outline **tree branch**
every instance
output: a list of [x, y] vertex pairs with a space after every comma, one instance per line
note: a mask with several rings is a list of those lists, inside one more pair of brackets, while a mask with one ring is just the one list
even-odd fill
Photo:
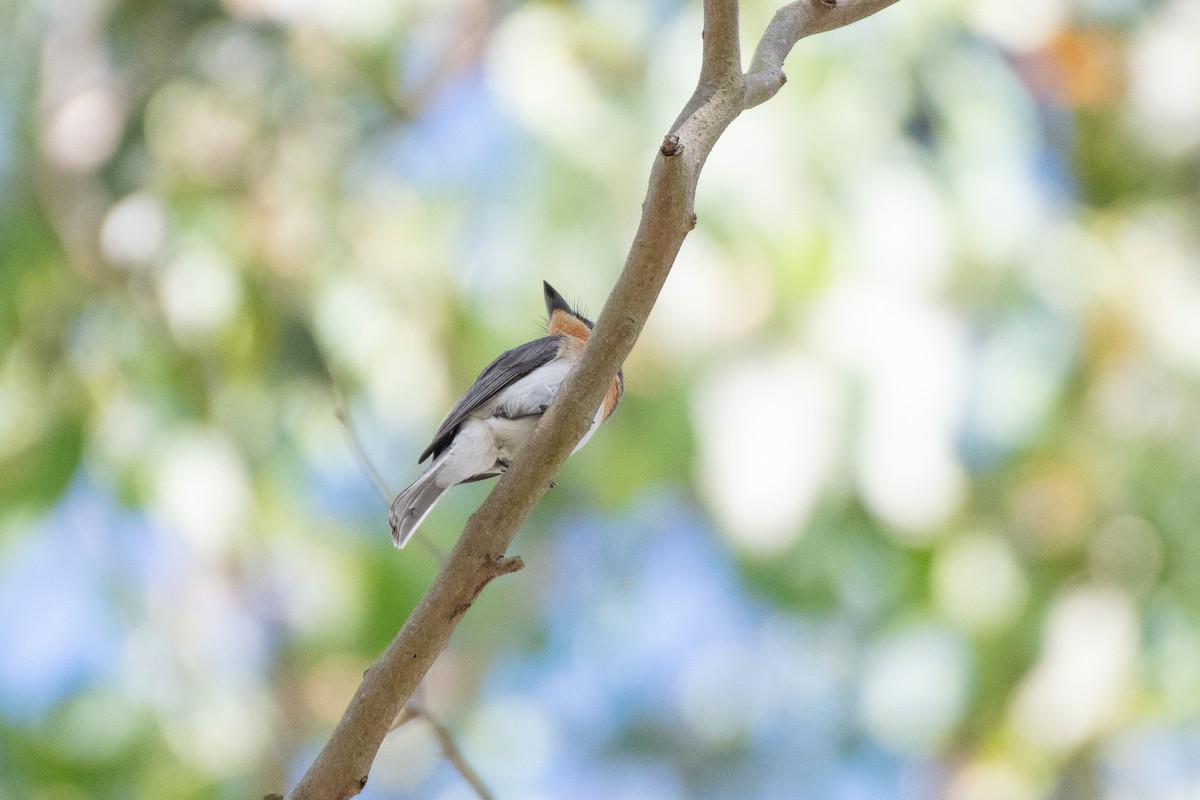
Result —
[[494, 800], [494, 796], [478, 774], [466, 760], [454, 739], [448, 728], [435, 717], [423, 709], [420, 714], [429, 726], [432, 733], [438, 742], [444, 758], [453, 765], [456, 770], [481, 800]]
[[[291, 794], [288, 800], [346, 800], [361, 791], [381, 741], [428, 669], [446, 646], [455, 625], [489, 581], [523, 566], [520, 559], [504, 557], [516, 531], [588, 428], [613, 377], [630, 352], [647, 319], [687, 233], [694, 227], [693, 200], [701, 168], [723, 130], [748, 106], [748, 86], [761, 83], [757, 75], [782, 74], [781, 65], [794, 43], [804, 36], [849, 24], [889, 5], [897, 0], [841, 0], [833, 7], [824, 0], [801, 0], [779, 11], [759, 45], [750, 77], [741, 75], [737, 37], [737, 0], [704, 0], [705, 42], [701, 81], [655, 156], [641, 220], [623, 269], [597, 321], [586, 350], [564, 382], [530, 440], [466, 526], [444, 568], [391, 644], [369, 671], [325, 747]], [[778, 84], [768, 92], [755, 88], [753, 96], [766, 100], [778, 90]]]
[[745, 78], [745, 97], [744, 108], [751, 108], [771, 98], [787, 80], [781, 65], [800, 38], [848, 25], [885, 8], [898, 0], [798, 0], [779, 9], [765, 31], [756, 49]]
[[481, 800], [494, 800], [494, 796], [480, 776], [467, 761], [449, 729], [428, 709], [423, 700], [419, 701], [415, 696], [404, 707], [399, 715], [389, 728], [389, 733], [416, 719], [423, 719], [429, 727], [431, 733], [437, 741], [443, 757], [450, 763]]
[[[393, 496], [374, 464], [369, 457], [363, 444], [353, 427], [345, 399], [341, 391], [335, 384], [333, 388], [334, 414], [341, 424], [345, 436], [360, 464], [371, 480], [383, 502], [385, 508], [389, 507]], [[427, 549], [435, 558], [443, 568], [446, 562], [445, 554], [441, 550], [421, 529], [414, 532], [414, 540]]]
[[715, 85], [731, 78], [735, 79], [741, 76], [741, 65], [737, 0], [704, 0], [704, 19], [702, 61], [700, 83]]

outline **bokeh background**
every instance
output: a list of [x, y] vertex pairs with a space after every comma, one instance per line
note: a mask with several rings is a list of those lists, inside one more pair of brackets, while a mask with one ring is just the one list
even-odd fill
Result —
[[[998, 800], [1200, 798], [1200, 4], [1193, 0], [906, 0], [864, 23], [799, 44], [778, 97], [738, 119], [718, 145], [699, 184], [698, 223], [627, 366], [621, 411], [564, 470], [514, 544], [529, 567], [487, 588], [422, 693], [499, 798], [781, 798]], [[391, 490], [405, 486], [440, 415], [494, 354], [539, 334], [542, 278], [595, 314], [625, 258], [656, 145], [693, 87], [699, 60], [699, 1], [11, 0], [0, 7], [0, 798], [243, 798], [291, 786], [319, 748], [357, 684], [437, 571], [429, 543], [393, 550], [381, 501], [337, 414], [338, 405]], [[387, 738], [363, 797], [460, 799], [474, 796], [416, 721]], [[429, 541], [445, 551], [489, 486], [454, 491], [423, 526]], [[774, 7], [750, 0], [742, 12], [746, 52]]]

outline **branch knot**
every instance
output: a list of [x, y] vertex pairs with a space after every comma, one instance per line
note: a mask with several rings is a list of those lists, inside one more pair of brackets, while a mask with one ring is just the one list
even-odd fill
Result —
[[488, 565], [492, 578], [516, 572], [524, 567], [523, 560], [518, 556], [500, 556], [490, 558]]

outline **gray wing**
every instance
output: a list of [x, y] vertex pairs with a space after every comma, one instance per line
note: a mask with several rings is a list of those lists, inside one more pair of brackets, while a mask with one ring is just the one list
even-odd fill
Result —
[[422, 462], [432, 454], [438, 454], [447, 446], [456, 434], [460, 425], [475, 411], [500, 392], [518, 380], [557, 357], [561, 344], [561, 336], [546, 336], [527, 343], [503, 353], [486, 367], [467, 391], [457, 402], [440, 425], [428, 447], [420, 455], [418, 463]]

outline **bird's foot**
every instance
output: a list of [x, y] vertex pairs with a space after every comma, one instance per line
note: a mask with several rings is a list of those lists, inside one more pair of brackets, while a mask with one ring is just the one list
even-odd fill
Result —
[[498, 409], [493, 413], [493, 417], [508, 420], [510, 421], [542, 416], [547, 406], [543, 405], [536, 411], [524, 413], [515, 413], [503, 408]]

